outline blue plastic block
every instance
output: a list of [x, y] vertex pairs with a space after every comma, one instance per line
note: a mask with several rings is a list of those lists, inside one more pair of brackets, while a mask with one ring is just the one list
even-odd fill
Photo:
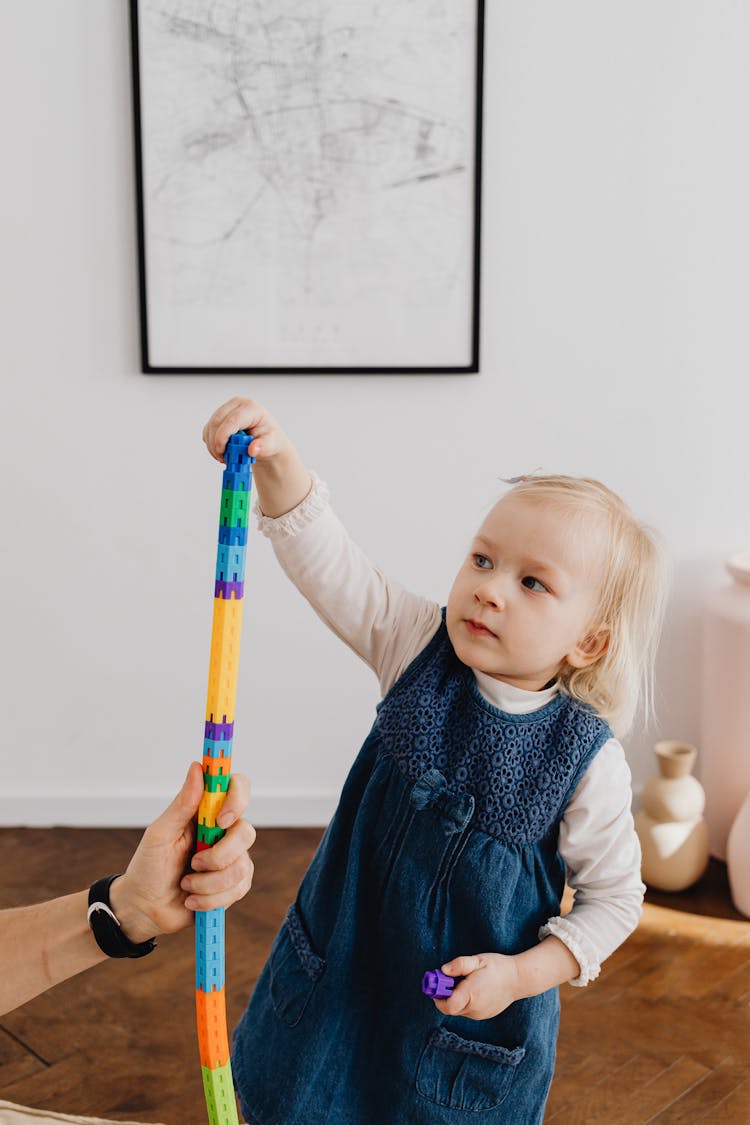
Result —
[[253, 463], [254, 459], [248, 455], [248, 450], [253, 438], [242, 431], [230, 436], [224, 455], [226, 467], [229, 471], [241, 471], [244, 466]]
[[248, 531], [247, 526], [228, 526], [220, 523], [219, 529], [218, 542], [221, 544], [246, 546]]
[[224, 988], [225, 979], [224, 928], [225, 910], [222, 908], [213, 910], [196, 912], [196, 990], [208, 992]]
[[224, 757], [231, 760], [232, 752], [232, 739], [228, 740], [217, 740], [206, 738], [204, 741], [203, 751], [204, 755], [214, 758], [219, 758]]
[[230, 546], [220, 543], [217, 549], [217, 556], [215, 577], [217, 581], [244, 582], [245, 565], [247, 550], [246, 546]]
[[248, 466], [247, 471], [232, 471], [226, 468], [222, 475], [222, 490], [228, 489], [233, 491], [250, 492], [252, 487], [252, 476]]

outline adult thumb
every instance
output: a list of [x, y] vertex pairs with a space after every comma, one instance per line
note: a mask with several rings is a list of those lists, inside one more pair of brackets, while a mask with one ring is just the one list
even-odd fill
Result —
[[185, 828], [196, 815], [203, 792], [203, 774], [201, 764], [194, 761], [189, 766], [183, 785], [171, 803], [150, 827], [149, 834], [153, 837], [171, 838]]

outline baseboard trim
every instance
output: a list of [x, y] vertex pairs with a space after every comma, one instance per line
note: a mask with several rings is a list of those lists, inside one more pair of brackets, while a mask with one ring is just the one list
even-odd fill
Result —
[[[0, 795], [0, 826], [12, 828], [25, 827], [83, 827], [114, 828], [143, 827], [156, 818], [173, 799], [174, 794], [155, 795], [68, 794], [9, 794]], [[311, 791], [261, 790], [252, 792], [247, 818], [257, 827], [319, 827], [327, 825], [335, 810], [339, 794], [335, 791]]]

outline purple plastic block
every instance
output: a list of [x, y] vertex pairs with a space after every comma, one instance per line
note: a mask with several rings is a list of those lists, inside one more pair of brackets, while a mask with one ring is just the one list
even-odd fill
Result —
[[438, 999], [446, 998], [452, 994], [455, 982], [455, 978], [448, 976], [438, 969], [425, 972], [422, 981], [422, 990], [424, 994], [430, 997]]
[[221, 580], [215, 580], [215, 588], [214, 597], [227, 600], [232, 598], [232, 594], [238, 600], [242, 599], [244, 595], [244, 582], [233, 582]]
[[227, 723], [215, 722], [213, 719], [205, 722], [205, 732], [204, 737], [214, 740], [231, 740], [233, 737], [234, 722]]

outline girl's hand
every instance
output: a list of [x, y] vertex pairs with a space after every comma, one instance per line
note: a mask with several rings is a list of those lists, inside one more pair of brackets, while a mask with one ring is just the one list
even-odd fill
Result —
[[288, 440], [274, 417], [259, 403], [251, 399], [234, 397], [215, 410], [203, 429], [203, 439], [211, 455], [224, 464], [224, 453], [227, 442], [232, 434], [242, 430], [251, 433], [254, 439], [249, 452], [256, 460], [261, 461], [273, 457], [284, 449]]
[[451, 976], [464, 978], [456, 986], [450, 997], [433, 1002], [444, 1015], [459, 1016], [480, 1020], [490, 1018], [499, 1014], [522, 995], [518, 973], [516, 957], [493, 953], [487, 953], [470, 956], [461, 956], [441, 966], [443, 972]]
[[237, 397], [230, 400], [215, 411], [204, 428], [203, 439], [211, 455], [224, 464], [224, 451], [230, 435], [242, 430], [250, 432], [254, 438], [248, 453], [257, 461], [252, 472], [262, 513], [266, 516], [276, 518], [290, 511], [304, 500], [311, 488], [312, 480], [293, 444], [274, 418], [262, 405], [251, 399]]
[[158, 934], [176, 932], [192, 924], [195, 911], [229, 906], [247, 893], [252, 883], [253, 867], [248, 851], [255, 839], [255, 829], [241, 817], [247, 807], [250, 786], [247, 778], [240, 774], [232, 775], [227, 795], [218, 818], [219, 826], [226, 828], [225, 836], [212, 847], [193, 854], [195, 846], [194, 820], [203, 794], [203, 779], [201, 764], [193, 761], [181, 790], [170, 806], [147, 828], [124, 874], [111, 885], [110, 901], [125, 934], [134, 942], [144, 941]]

